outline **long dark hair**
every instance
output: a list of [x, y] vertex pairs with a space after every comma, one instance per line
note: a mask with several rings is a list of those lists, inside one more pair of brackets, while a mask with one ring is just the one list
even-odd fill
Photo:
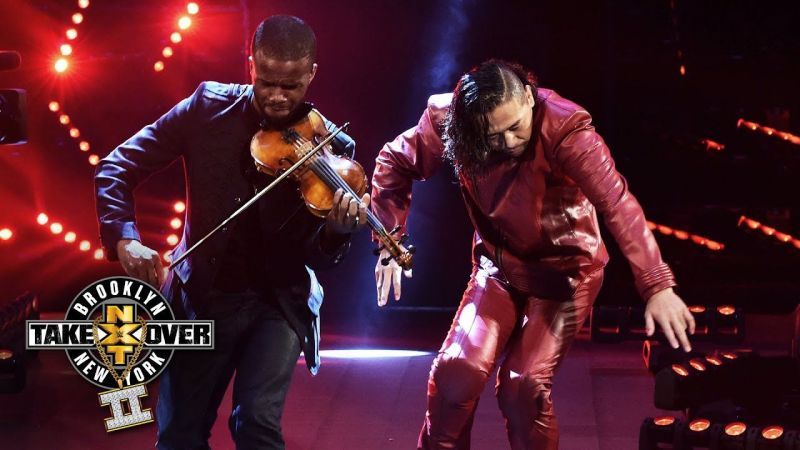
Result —
[[524, 86], [530, 85], [535, 98], [536, 94], [536, 78], [532, 73], [518, 64], [497, 59], [490, 59], [473, 68], [460, 78], [454, 90], [451, 104], [444, 123], [444, 158], [452, 162], [457, 174], [462, 173], [468, 174], [473, 173], [487, 162], [492, 154], [487, 138], [488, 126], [485, 116], [500, 104], [515, 96], [524, 95]]

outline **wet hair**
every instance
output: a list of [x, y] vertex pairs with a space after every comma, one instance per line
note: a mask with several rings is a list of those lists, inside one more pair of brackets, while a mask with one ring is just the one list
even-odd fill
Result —
[[530, 85], [535, 97], [536, 93], [536, 77], [518, 64], [496, 59], [490, 59], [473, 68], [461, 77], [455, 87], [451, 104], [444, 122], [444, 157], [453, 163], [456, 173], [473, 173], [487, 162], [492, 154], [487, 137], [488, 129], [486, 115], [499, 105], [513, 98], [523, 100], [525, 93], [525, 86]]
[[312, 63], [316, 62], [316, 37], [312, 29], [300, 18], [288, 15], [274, 15], [263, 20], [258, 26], [253, 36], [251, 44], [251, 54], [255, 55], [258, 51], [270, 58], [285, 61], [297, 61], [307, 56]]

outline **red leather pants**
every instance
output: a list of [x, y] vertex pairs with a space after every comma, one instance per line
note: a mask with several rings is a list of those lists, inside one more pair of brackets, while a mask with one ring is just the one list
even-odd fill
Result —
[[570, 300], [559, 302], [511, 293], [505, 283], [491, 276], [496, 269], [484, 266], [474, 270], [450, 330], [431, 369], [428, 385], [428, 408], [418, 444], [418, 449], [469, 449], [472, 422], [479, 397], [499, 357], [506, 353], [497, 377], [496, 393], [501, 411], [505, 419], [509, 441], [513, 450], [556, 449], [558, 445], [558, 427], [550, 395], [553, 376], [579, 329], [588, 315], [602, 284], [603, 269], [593, 272], [584, 280]]

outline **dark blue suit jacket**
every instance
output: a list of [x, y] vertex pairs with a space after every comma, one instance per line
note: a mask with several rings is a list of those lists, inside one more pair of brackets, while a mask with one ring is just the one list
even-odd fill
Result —
[[[203, 82], [191, 96], [183, 100], [158, 120], [144, 128], [100, 161], [95, 174], [96, 195], [101, 239], [110, 260], [117, 260], [116, 245], [120, 239], [141, 239], [136, 226], [134, 192], [137, 184], [180, 157], [183, 161], [186, 178], [187, 206], [183, 236], [173, 253], [177, 257], [233, 212], [253, 195], [253, 187], [241, 174], [253, 162], [249, 155], [249, 142], [259, 128], [260, 116], [252, 104], [252, 86]], [[271, 294], [280, 304], [287, 318], [300, 337], [308, 366], [313, 374], [318, 370], [319, 312], [323, 294], [312, 270], [337, 265], [349, 247], [349, 240], [331, 253], [326, 253], [319, 242], [324, 221], [310, 214], [292, 182], [287, 180], [252, 206], [259, 209], [260, 226], [268, 248], [265, 258]], [[218, 260], [227, 247], [231, 231], [224, 228], [170, 272], [162, 290], [171, 302], [177, 316], [192, 319], [211, 287], [218, 269]], [[355, 144], [350, 137], [342, 133], [333, 142], [334, 151], [352, 156]]]

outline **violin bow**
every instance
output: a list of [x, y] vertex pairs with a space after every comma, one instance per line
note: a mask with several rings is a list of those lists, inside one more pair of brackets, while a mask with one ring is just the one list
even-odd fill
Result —
[[241, 214], [272, 189], [280, 182], [299, 168], [309, 159], [317, 153], [321, 149], [332, 141], [338, 134], [349, 126], [349, 122], [347, 122], [333, 131], [324, 139], [289, 168], [282, 173], [266, 187], [260, 191], [229, 216], [177, 258], [171, 262], [168, 268], [170, 270], [185, 259], [202, 244], [217, 232]]

